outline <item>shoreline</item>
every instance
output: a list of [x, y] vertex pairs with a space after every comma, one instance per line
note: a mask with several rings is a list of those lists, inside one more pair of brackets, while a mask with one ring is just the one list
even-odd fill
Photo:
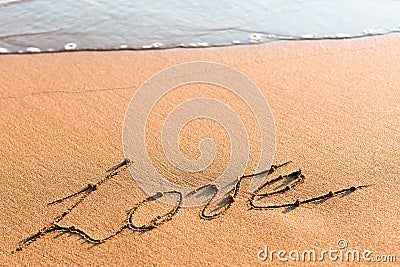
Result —
[[314, 37], [304, 37], [294, 36], [290, 37], [280, 36], [276, 36], [268, 40], [261, 41], [252, 43], [253, 42], [244, 43], [238, 42], [240, 43], [221, 44], [192, 46], [188, 44], [187, 45], [167, 46], [163, 46], [155, 47], [151, 46], [143, 47], [131, 47], [123, 48], [119, 47], [111, 48], [88, 48], [65, 50], [67, 49], [53, 50], [41, 50], [38, 52], [21, 51], [15, 52], [2, 52], [0, 47], [0, 55], [21, 55], [44, 54], [74, 53], [85, 52], [108, 52], [131, 51], [152, 51], [178, 49], [203, 49], [224, 48], [235, 47], [261, 45], [266, 45], [278, 42], [293, 42], [316, 41], [337, 41], [357, 39], [373, 37], [388, 36], [395, 34], [400, 34], [400, 30], [392, 30], [382, 33], [370, 33], [362, 35], [358, 35], [341, 37], [334, 36]]

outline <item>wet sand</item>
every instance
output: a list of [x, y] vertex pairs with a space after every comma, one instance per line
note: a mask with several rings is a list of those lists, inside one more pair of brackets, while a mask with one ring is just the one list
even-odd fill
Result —
[[[190, 265], [265, 265], [256, 256], [265, 245], [270, 249], [292, 251], [337, 249], [337, 241], [342, 238], [348, 242], [347, 249], [372, 251], [372, 255], [395, 254], [400, 261], [400, 213], [399, 209], [400, 145], [400, 34], [384, 36], [335, 41], [279, 42], [265, 45], [202, 49], [182, 49], [135, 52], [90, 52], [0, 56], [0, 149], [2, 172], [0, 188], [1, 211], [0, 260], [1, 265], [132, 265], [141, 266]], [[200, 208], [182, 209], [168, 222], [154, 230], [140, 234], [127, 231], [101, 245], [93, 246], [75, 235], [51, 233], [39, 239], [18, 253], [11, 254], [21, 240], [35, 233], [72, 204], [73, 200], [47, 207], [49, 202], [75, 192], [105, 176], [105, 171], [124, 159], [121, 134], [125, 111], [133, 94], [144, 81], [162, 69], [180, 63], [197, 60], [218, 62], [234, 67], [248, 76], [261, 89], [271, 108], [276, 123], [277, 139], [274, 163], [292, 160], [292, 164], [282, 169], [282, 174], [301, 169], [306, 178], [303, 184], [287, 194], [268, 200], [273, 204], [316, 196], [351, 186], [370, 184], [375, 185], [338, 198], [301, 206], [292, 210], [249, 210], [245, 185], [232, 207], [221, 217], [210, 221], [199, 219]], [[61, 221], [64, 226], [74, 225], [99, 239], [113, 232], [125, 221], [127, 211], [146, 196], [135, 184], [127, 171], [123, 171], [89, 196], [82, 204]], [[225, 138], [210, 121], [205, 123], [208, 134], [223, 145]], [[175, 102], [197, 94], [187, 90], [185, 96], [178, 92], [159, 108], [166, 109]], [[197, 142], [193, 145], [190, 138], [183, 139], [182, 150], [195, 159]], [[163, 163], [155, 136], [149, 144], [149, 154]], [[223, 92], [215, 93], [206, 93], [235, 105], [241, 104]], [[227, 155], [223, 154], [209, 174], [217, 174], [227, 161]], [[161, 112], [148, 127], [159, 129]], [[259, 152], [256, 140], [249, 158], [257, 157]], [[339, 261], [324, 259], [323, 265], [337, 265]], [[310, 261], [290, 264], [310, 265]], [[240, 109], [245, 119], [248, 111]], [[273, 262], [280, 265], [276, 255]], [[202, 183], [213, 179], [206, 177]]]

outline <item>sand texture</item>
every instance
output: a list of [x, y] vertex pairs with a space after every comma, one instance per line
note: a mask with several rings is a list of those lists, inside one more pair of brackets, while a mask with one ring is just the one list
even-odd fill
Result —
[[[326, 250], [337, 248], [337, 241], [342, 238], [348, 242], [347, 249], [370, 250], [374, 255], [395, 254], [399, 265], [400, 258], [400, 34], [335, 41], [280, 42], [262, 45], [203, 49], [178, 49], [129, 52], [89, 52], [0, 56], [0, 161], [1, 167], [0, 200], [1, 205], [0, 266], [102, 266], [111, 265], [134, 266], [245, 266], [266, 265], [257, 259], [257, 253], [266, 246], [275, 250]], [[75, 192], [104, 177], [106, 170], [123, 160], [122, 129], [125, 111], [131, 98], [142, 83], [158, 71], [175, 64], [199, 60], [223, 63], [243, 72], [261, 89], [271, 108], [276, 124], [276, 147], [274, 163], [293, 162], [274, 173], [271, 178], [301, 169], [306, 179], [296, 189], [260, 202], [274, 204], [305, 199], [349, 187], [369, 184], [373, 186], [334, 198], [290, 209], [250, 210], [245, 182], [231, 207], [219, 219], [205, 220], [199, 217], [200, 208], [183, 208], [169, 221], [154, 230], [140, 233], [127, 230], [101, 245], [92, 245], [75, 235], [55, 233], [47, 234], [15, 254], [11, 254], [21, 241], [49, 224], [77, 199], [72, 199], [56, 205], [46, 206], [49, 202]], [[251, 114], [241, 102], [224, 90], [195, 90], [195, 86], [181, 87], [159, 103], [148, 126], [149, 134], [148, 151], [160, 171], [170, 175], [175, 182], [199, 185], [212, 181], [223, 170], [230, 157], [225, 148], [228, 138], [216, 123], [207, 120], [193, 125], [183, 133], [181, 149], [190, 159], [198, 157], [198, 141], [207, 137], [214, 138], [220, 155], [209, 169], [200, 174], [186, 177], [171, 170], [159, 144], [159, 131], [168, 111], [181, 102], [204, 94], [228, 103], [253, 130]], [[75, 226], [96, 238], [103, 238], [123, 225], [128, 210], [136, 203], [146, 198], [126, 169], [103, 184], [59, 223], [65, 226]], [[252, 170], [260, 152], [256, 131], [250, 130], [252, 144], [248, 172]], [[294, 266], [314, 266], [340, 265], [339, 261], [325, 259], [322, 263], [288, 262]], [[153, 203], [147, 208], [154, 217], [171, 208]], [[151, 217], [142, 215], [143, 223]], [[275, 258], [273, 264], [284, 264]]]

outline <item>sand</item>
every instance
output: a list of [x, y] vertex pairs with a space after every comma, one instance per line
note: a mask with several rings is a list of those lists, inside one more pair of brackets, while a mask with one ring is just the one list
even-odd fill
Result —
[[[184, 265], [237, 266], [266, 265], [256, 254], [266, 246], [271, 250], [297, 251], [338, 249], [337, 240], [347, 240], [346, 250], [371, 251], [373, 260], [378, 255], [395, 255], [400, 262], [400, 184], [400, 34], [384, 36], [335, 41], [320, 41], [282, 42], [260, 45], [203, 49], [181, 49], [132, 52], [89, 52], [0, 56], [0, 159], [1, 169], [0, 200], [1, 206], [0, 265], [94, 266], [109, 265], [159, 266]], [[172, 220], [149, 232], [139, 233], [127, 231], [100, 245], [94, 246], [85, 242], [76, 235], [50, 233], [17, 253], [11, 254], [21, 241], [51, 223], [53, 219], [74, 202], [70, 201], [47, 207], [49, 202], [77, 191], [105, 176], [105, 171], [124, 159], [122, 147], [122, 128], [125, 111], [133, 94], [144, 81], [162, 69], [180, 63], [198, 60], [218, 62], [234, 67], [248, 76], [265, 95], [275, 119], [277, 138], [274, 163], [294, 162], [281, 170], [282, 174], [301, 169], [306, 178], [303, 184], [287, 194], [268, 200], [273, 203], [303, 199], [348, 187], [369, 184], [375, 185], [344, 196], [288, 210], [249, 210], [245, 185], [232, 207], [221, 217], [210, 221], [199, 219], [200, 207], [180, 210]], [[115, 231], [125, 220], [127, 211], [136, 203], [146, 197], [125, 170], [90, 195], [82, 204], [61, 221], [61, 225], [74, 225], [99, 239]], [[198, 156], [197, 141], [205, 136], [214, 137], [220, 148], [224, 148], [225, 135], [213, 130], [183, 139], [182, 150], [194, 159]], [[229, 154], [223, 153], [206, 176], [192, 176], [191, 181], [208, 182], [222, 170]], [[159, 107], [164, 110], [188, 96], [198, 97], [192, 89], [178, 92]], [[211, 93], [205, 89], [204, 93], [229, 102], [245, 117], [247, 113], [233, 97], [223, 92]], [[165, 160], [160, 152], [156, 133], [149, 145], [149, 152], [161, 166]], [[163, 116], [156, 112], [149, 130], [158, 129]], [[212, 122], [204, 122], [193, 129], [218, 129]], [[326, 259], [314, 265], [337, 265], [343, 262]], [[249, 155], [251, 159], [259, 155], [256, 140]], [[313, 263], [288, 261], [292, 265], [313, 265]], [[275, 255], [274, 264], [282, 264]]]

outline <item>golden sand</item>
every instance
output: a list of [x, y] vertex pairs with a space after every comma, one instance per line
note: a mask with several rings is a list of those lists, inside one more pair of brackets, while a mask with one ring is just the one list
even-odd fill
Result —
[[[202, 49], [183, 49], [131, 52], [89, 52], [0, 56], [0, 152], [2, 176], [0, 195], [1, 210], [0, 265], [130, 265], [140, 266], [205, 265], [266, 265], [257, 258], [257, 253], [266, 246], [275, 250], [312, 250], [319, 251], [337, 248], [337, 240], [347, 240], [347, 249], [370, 250], [375, 255], [396, 255], [400, 261], [400, 184], [400, 35], [392, 35], [335, 41], [279, 42], [265, 45]], [[200, 208], [181, 209], [170, 221], [151, 231], [139, 233], [127, 231], [100, 245], [87, 244], [76, 235], [53, 233], [46, 235], [19, 252], [11, 255], [20, 242], [51, 222], [75, 201], [71, 200], [47, 207], [49, 202], [77, 191], [105, 176], [105, 171], [124, 159], [121, 133], [125, 111], [133, 94], [144, 81], [162, 69], [180, 63], [199, 60], [223, 63], [243, 72], [261, 89], [271, 108], [276, 123], [277, 143], [274, 163], [281, 163], [291, 160], [292, 164], [281, 169], [283, 174], [301, 169], [305, 177], [304, 183], [288, 193], [268, 201], [275, 203], [304, 199], [348, 187], [369, 184], [375, 185], [341, 197], [301, 206], [295, 209], [249, 210], [245, 188], [239, 193], [237, 199], [224, 215], [214, 220], [199, 219]], [[59, 223], [65, 226], [75, 225], [97, 239], [106, 236], [122, 226], [129, 208], [146, 197], [126, 170], [105, 183]], [[203, 184], [219, 173], [228, 159], [227, 154], [223, 154], [199, 184]], [[211, 122], [207, 122], [205, 128], [222, 148], [227, 137]], [[196, 159], [198, 153], [190, 138], [183, 138], [182, 151]], [[149, 144], [149, 153], [163, 161], [156, 134]], [[160, 108], [169, 109], [169, 104], [183, 100], [189, 95], [176, 93], [167, 104], [160, 103]], [[213, 95], [235, 106], [241, 104], [222, 92]], [[159, 129], [163, 117], [156, 114], [150, 128]], [[259, 151], [255, 141], [250, 154], [251, 159], [257, 157]], [[341, 262], [324, 259], [323, 265], [336, 265]], [[246, 119], [246, 109], [237, 108]], [[309, 266], [311, 262], [300, 262], [296, 264]], [[274, 264], [282, 264], [275, 256]], [[193, 176], [191, 181], [203, 178]]]

